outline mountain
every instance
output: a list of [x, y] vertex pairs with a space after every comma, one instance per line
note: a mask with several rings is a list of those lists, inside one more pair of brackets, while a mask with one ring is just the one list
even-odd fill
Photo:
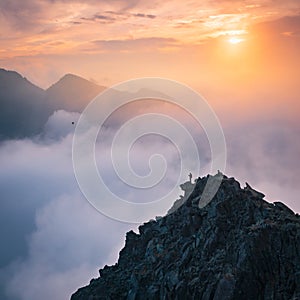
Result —
[[14, 71], [8, 71], [4, 69], [0, 69], [0, 140], [24, 138], [36, 135], [42, 132], [45, 124], [54, 111], [61, 109], [72, 112], [81, 112], [86, 105], [100, 92], [105, 88], [99, 86], [76, 75], [68, 74], [63, 77], [46, 91], [34, 85], [18, 73]]
[[[34, 85], [17, 72], [0, 69], [0, 141], [10, 139], [15, 139], [32, 137], [41, 133], [49, 117], [57, 110], [62, 110], [81, 113], [90, 102], [94, 98], [106, 88], [73, 74], [67, 74], [51, 86], [46, 91]], [[163, 105], [154, 100], [149, 100], [145, 102], [134, 101], [122, 109], [116, 110], [106, 122], [106, 126], [120, 126], [130, 118], [159, 106], [159, 112], [167, 111], [166, 112], [174, 111], [174, 107], [169, 107], [165, 102]], [[152, 98], [166, 98], [165, 96], [155, 91], [140, 90], [130, 96], [134, 99], [144, 98], [144, 94], [150, 94], [156, 97]], [[121, 92], [117, 90], [110, 94], [112, 100], [128, 96], [128, 92]]]
[[[210, 203], [202, 208], [203, 204], [199, 200], [209, 177], [198, 178], [193, 187], [192, 193], [178, 200], [175, 205], [166, 216], [152, 220], [139, 227], [139, 234], [132, 231], [127, 233], [125, 246], [120, 252], [118, 262], [112, 266], [106, 266], [100, 270], [100, 277], [92, 280], [88, 286], [81, 288], [71, 296], [71, 300], [104, 299], [175, 299], [229, 300], [252, 299], [300, 299], [300, 217], [281, 202], [270, 203], [264, 200], [264, 195], [254, 190], [247, 183], [243, 189], [235, 179], [219, 174], [212, 177], [213, 180], [222, 180], [218, 191]], [[187, 183], [181, 186], [186, 190]]]
[[106, 88], [101, 86], [75, 75], [71, 74], [67, 74], [61, 78], [61, 79], [46, 90], [47, 99], [52, 106], [53, 110], [57, 110], [61, 109], [74, 112], [82, 112], [86, 105], [95, 97], [102, 91]]
[[37, 134], [41, 131], [51, 112], [45, 100], [44, 91], [31, 83], [25, 78], [16, 72], [0, 69], [0, 139], [13, 138], [20, 138], [30, 136]]

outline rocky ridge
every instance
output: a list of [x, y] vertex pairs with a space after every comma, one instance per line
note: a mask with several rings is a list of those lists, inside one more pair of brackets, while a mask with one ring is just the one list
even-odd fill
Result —
[[100, 270], [100, 277], [92, 280], [88, 286], [81, 288], [71, 296], [71, 300], [114, 299], [136, 300], [141, 299], [200, 299], [207, 300], [274, 299], [300, 300], [300, 217], [281, 202], [270, 203], [264, 200], [264, 195], [254, 190], [247, 183], [243, 189], [236, 180], [222, 175], [222, 183], [217, 193], [209, 204], [199, 209], [199, 200], [208, 179], [207, 177], [197, 179], [192, 193], [185, 200], [182, 205], [170, 210], [170, 214], [139, 226], [139, 234], [132, 231], [127, 233], [125, 247], [121, 250], [118, 262], [112, 266], [106, 266]]

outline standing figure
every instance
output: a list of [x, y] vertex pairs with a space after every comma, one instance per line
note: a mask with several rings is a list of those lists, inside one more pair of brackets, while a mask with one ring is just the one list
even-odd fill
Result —
[[189, 173], [188, 177], [189, 175], [189, 182], [191, 182], [192, 178], [192, 173]]

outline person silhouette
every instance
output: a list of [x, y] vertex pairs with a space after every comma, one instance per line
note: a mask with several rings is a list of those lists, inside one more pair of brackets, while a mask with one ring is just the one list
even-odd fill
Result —
[[189, 173], [188, 177], [189, 175], [189, 182], [191, 182], [192, 178], [192, 173]]

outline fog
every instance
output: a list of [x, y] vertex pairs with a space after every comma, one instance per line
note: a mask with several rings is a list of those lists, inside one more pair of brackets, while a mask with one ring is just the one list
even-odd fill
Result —
[[[132, 229], [137, 230], [137, 224], [130, 224], [115, 220], [113, 216], [107, 217], [93, 207], [81, 193], [74, 175], [72, 163], [72, 141], [79, 114], [60, 111], [53, 114], [48, 121], [43, 132], [32, 139], [6, 141], [0, 145], [0, 185], [2, 206], [0, 211], [2, 246], [0, 250], [1, 266], [1, 298], [26, 300], [45, 299], [66, 299], [81, 286], [88, 284], [90, 279], [97, 277], [99, 268], [116, 262], [118, 254], [124, 243], [126, 231]], [[272, 201], [281, 200], [295, 211], [300, 212], [300, 205], [297, 198], [299, 194], [299, 177], [300, 129], [289, 122], [273, 124], [259, 120], [256, 124], [244, 122], [238, 127], [224, 126], [228, 156], [225, 174], [237, 178], [243, 186], [246, 180], [252, 187], [266, 193], [266, 199]], [[160, 154], [165, 160], [167, 168], [163, 179], [154, 188], [140, 189], [132, 188], [120, 180], [114, 171], [113, 164], [109, 161], [112, 137], [119, 128], [103, 128], [96, 146], [96, 158], [100, 173], [104, 181], [113, 193], [132, 203], [151, 202], [169, 192], [177, 183], [180, 173], [187, 177], [189, 170], [179, 168], [181, 156], [180, 149], [169, 140], [158, 135], [147, 135], [139, 139], [130, 149], [129, 159], [133, 170], [141, 176], [149, 174], [149, 160], [153, 154]], [[209, 172], [208, 160], [210, 156], [208, 143], [204, 132], [195, 130], [193, 123], [187, 124], [200, 154], [200, 173], [192, 169], [194, 176], [203, 176]], [[158, 212], [162, 215], [167, 212], [159, 207], [153, 214], [153, 219]], [[139, 215], [145, 216], [146, 222], [149, 212], [140, 211]], [[180, 189], [175, 186], [175, 195], [180, 196]], [[125, 146], [118, 151], [126, 151]]]

